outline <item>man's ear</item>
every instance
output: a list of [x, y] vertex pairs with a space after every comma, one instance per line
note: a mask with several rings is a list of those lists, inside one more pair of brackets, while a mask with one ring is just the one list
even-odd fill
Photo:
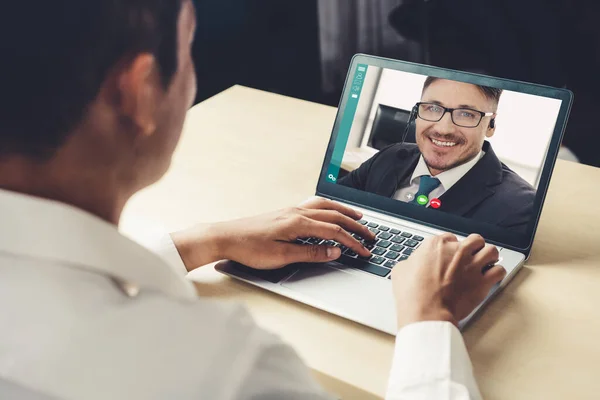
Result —
[[119, 72], [118, 81], [118, 86], [121, 110], [121, 114], [129, 120], [142, 135], [152, 135], [156, 129], [156, 116], [161, 94], [162, 94], [158, 73], [158, 69], [155, 57], [150, 54], [145, 53], [138, 55], [127, 64]]
[[487, 130], [486, 135], [487, 138], [491, 138], [495, 133], [496, 127], [496, 114], [494, 114], [491, 119]]

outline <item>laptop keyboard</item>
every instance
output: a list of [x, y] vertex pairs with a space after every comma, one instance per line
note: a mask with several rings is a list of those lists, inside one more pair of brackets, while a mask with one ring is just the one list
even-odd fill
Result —
[[302, 244], [335, 246], [340, 247], [342, 251], [342, 255], [338, 261], [343, 264], [378, 276], [391, 279], [391, 269], [401, 262], [409, 258], [413, 251], [419, 247], [424, 237], [416, 235], [410, 232], [393, 228], [363, 219], [358, 222], [368, 227], [371, 231], [377, 235], [375, 241], [371, 242], [364, 241], [358, 234], [351, 235], [371, 251], [372, 256], [366, 258], [359, 256], [350, 249], [334, 241], [311, 238], [298, 239], [298, 243]]

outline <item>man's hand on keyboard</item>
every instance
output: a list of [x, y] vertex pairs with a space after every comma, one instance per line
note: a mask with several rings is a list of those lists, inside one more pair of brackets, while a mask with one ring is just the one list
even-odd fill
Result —
[[392, 279], [398, 318], [398, 329], [415, 322], [435, 320], [448, 321], [457, 325], [459, 321], [468, 316], [484, 299], [494, 285], [502, 280], [506, 273], [503, 267], [496, 265], [482, 274], [482, 269], [498, 261], [498, 251], [495, 246], [487, 245], [481, 235], [471, 235], [460, 243], [453, 234], [444, 234], [425, 241], [413, 254], [409, 259], [397, 265], [392, 271]]
[[355, 233], [367, 240], [374, 240], [375, 236], [368, 228], [358, 223], [363, 216], [356, 211], [340, 204], [323, 198], [313, 198], [299, 207], [287, 209], [260, 216], [210, 225], [203, 225], [171, 235], [188, 271], [221, 259], [229, 259], [257, 269], [276, 269], [292, 263], [303, 262], [324, 262], [338, 259], [341, 254], [341, 248], [322, 245], [309, 245], [296, 243], [297, 238], [317, 238], [334, 241], [352, 250], [362, 256], [369, 256], [371, 252], [350, 234]]

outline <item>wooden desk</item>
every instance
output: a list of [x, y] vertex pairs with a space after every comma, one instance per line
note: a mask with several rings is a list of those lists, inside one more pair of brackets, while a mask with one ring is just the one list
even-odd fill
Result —
[[[597, 399], [600, 394], [600, 265], [600, 170], [567, 162], [558, 162], [530, 262], [508, 287], [466, 331], [465, 337], [485, 399], [562, 399]], [[336, 109], [241, 87], [234, 87], [195, 107], [189, 114], [182, 140], [169, 173], [162, 181], [134, 198], [125, 212], [125, 218], [144, 217], [160, 222], [169, 229], [178, 229], [200, 221], [214, 221], [246, 216], [296, 204], [313, 194]], [[295, 347], [326, 387], [346, 398], [370, 399], [383, 397], [392, 357], [393, 337], [221, 276], [210, 266], [191, 274], [203, 296], [245, 302], [263, 327], [279, 334]]]

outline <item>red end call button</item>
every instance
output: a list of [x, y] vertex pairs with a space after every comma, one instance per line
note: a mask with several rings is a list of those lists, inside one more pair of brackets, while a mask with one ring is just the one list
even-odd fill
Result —
[[435, 209], [437, 209], [441, 207], [441, 203], [440, 199], [436, 198], [430, 201], [430, 206]]

